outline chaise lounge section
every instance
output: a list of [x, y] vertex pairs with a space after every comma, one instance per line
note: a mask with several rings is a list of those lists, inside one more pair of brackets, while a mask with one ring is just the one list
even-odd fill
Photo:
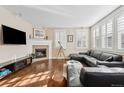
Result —
[[67, 76], [68, 86], [71, 87], [124, 87], [124, 68], [116, 67], [109, 67], [102, 65], [98, 65], [98, 67], [84, 67], [79, 61], [71, 60], [67, 62], [68, 66], [67, 64]]
[[95, 67], [85, 67], [81, 69], [80, 74], [80, 80], [82, 84], [86, 87], [124, 87], [124, 68], [117, 68], [113, 67], [115, 68], [103, 67], [99, 67], [101, 68]]

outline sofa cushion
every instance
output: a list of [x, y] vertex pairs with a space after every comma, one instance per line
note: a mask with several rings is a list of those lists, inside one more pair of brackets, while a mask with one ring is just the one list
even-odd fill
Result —
[[113, 61], [113, 57], [109, 57], [104, 61], [109, 61], [109, 62]]
[[81, 60], [83, 56], [82, 56], [79, 54], [71, 54], [69, 55], [70, 59], [70, 60], [74, 60], [81, 61]]
[[102, 53], [99, 59], [99, 60], [104, 61], [113, 56], [111, 55], [113, 54], [106, 53]]
[[[120, 55], [108, 53], [102, 53], [99, 60], [104, 61], [109, 61], [107, 60], [108, 58], [110, 62], [111, 61], [122, 61], [122, 56]], [[111, 57], [112, 57], [113, 58], [111, 58]], [[110, 58], [110, 59], [109, 59], [109, 58]]]
[[121, 55], [113, 54], [113, 61], [122, 61], [122, 59], [123, 59]]
[[87, 52], [80, 52], [77, 54], [82, 55], [87, 55]]
[[90, 55], [91, 51], [92, 50], [88, 50], [86, 54], [89, 55]]
[[90, 50], [90, 56], [92, 56], [93, 58], [94, 50]]
[[97, 50], [98, 51], [94, 51], [92, 58], [93, 57], [97, 59], [100, 59], [100, 57], [102, 53], [102, 52]]
[[97, 61], [99, 61], [95, 58], [91, 57], [84, 57], [86, 60], [86, 64], [92, 67], [96, 67], [97, 65]]
[[124, 68], [124, 62], [118, 61], [114, 61], [110, 62], [106, 61], [97, 61], [97, 65], [103, 65], [109, 67], [120, 67]]

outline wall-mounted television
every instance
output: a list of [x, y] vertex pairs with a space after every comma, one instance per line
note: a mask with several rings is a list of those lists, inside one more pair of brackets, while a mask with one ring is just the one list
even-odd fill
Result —
[[3, 25], [2, 26], [2, 31], [3, 37], [2, 35], [3, 39], [3, 44], [21, 44], [25, 45], [26, 43], [26, 32], [21, 31], [17, 29], [13, 28]]

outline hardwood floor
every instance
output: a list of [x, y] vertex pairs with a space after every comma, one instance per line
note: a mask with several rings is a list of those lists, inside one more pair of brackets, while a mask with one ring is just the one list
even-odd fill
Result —
[[56, 59], [52, 60], [45, 60], [33, 63], [33, 64], [21, 70], [19, 70], [19, 71], [12, 74], [1, 80], [0, 81], [0, 86], [3, 87], [47, 87], [47, 84], [49, 79], [53, 73], [53, 72], [57, 71], [60, 73], [58, 74], [64, 75], [62, 74], [66, 75], [66, 72], [63, 72], [64, 68], [64, 64], [67, 62], [65, 60], [61, 60]]

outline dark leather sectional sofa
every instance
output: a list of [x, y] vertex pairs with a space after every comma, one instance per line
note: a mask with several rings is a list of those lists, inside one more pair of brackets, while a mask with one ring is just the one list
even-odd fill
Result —
[[108, 53], [96, 50], [88, 50], [87, 52], [83, 53], [80, 52], [79, 54], [71, 54], [69, 55], [71, 60], [76, 60], [82, 62], [80, 63], [85, 63], [89, 66], [93, 67], [97, 67], [99, 65], [105, 65], [109, 67], [124, 67], [124, 63], [122, 61], [122, 56], [117, 54]]
[[[88, 50], [88, 51], [84, 53], [74, 54], [70, 54], [70, 59], [74, 61], [75, 60], [79, 61], [81, 63], [85, 63], [90, 67], [84, 67], [80, 68], [80, 73], [79, 73], [78, 74], [80, 82], [79, 80], [79, 82], [83, 85], [81, 86], [90, 87], [114, 87], [112, 86], [120, 87], [124, 86], [124, 62], [122, 62], [122, 56], [117, 54], [108, 53], [96, 50]], [[74, 71], [72, 67], [71, 66], [71, 71], [68, 67], [68, 73], [72, 73], [73, 71], [73, 73], [77, 72], [77, 71], [74, 67]], [[72, 83], [71, 79], [70, 74], [66, 77], [68, 77], [68, 83]], [[72, 84], [70, 84], [74, 86], [76, 85]], [[79, 71], [79, 69], [78, 68], [78, 73]], [[74, 75], [73, 76], [74, 78]]]

